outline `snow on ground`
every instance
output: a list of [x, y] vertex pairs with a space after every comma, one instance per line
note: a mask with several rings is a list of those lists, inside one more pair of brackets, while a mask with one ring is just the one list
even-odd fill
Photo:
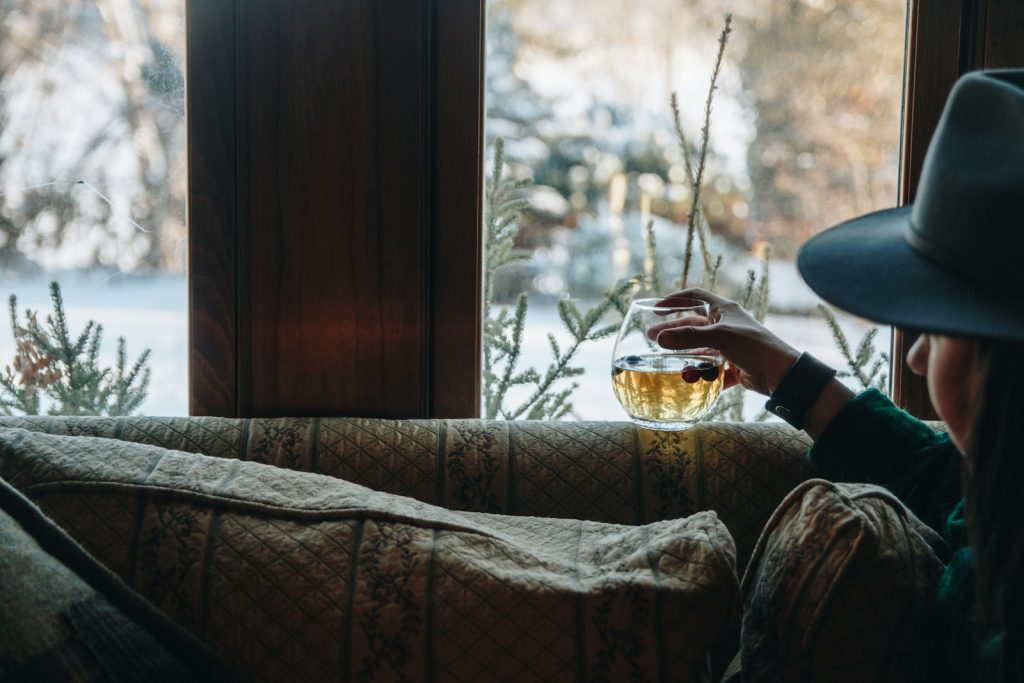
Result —
[[[152, 349], [151, 367], [153, 372], [149, 395], [141, 410], [145, 415], [187, 415], [188, 374], [187, 355], [187, 284], [183, 275], [145, 278], [115, 277], [111, 279], [65, 276], [62, 284], [69, 323], [73, 333], [79, 332], [90, 318], [104, 325], [101, 359], [113, 366], [118, 336], [126, 337], [129, 360], [133, 360], [146, 348]], [[586, 370], [572, 399], [579, 418], [591, 420], [623, 420], [627, 417], [612, 394], [610, 383], [610, 367], [614, 338], [583, 345], [576, 359]], [[808, 351], [836, 367], [843, 367], [842, 357], [832, 342], [830, 331], [822, 318], [794, 315], [769, 315], [768, 325], [794, 346]], [[543, 373], [551, 359], [546, 335], [551, 330], [563, 344], [569, 340], [560, 323], [553, 300], [539, 298], [531, 302], [520, 369], [531, 365]], [[47, 279], [15, 280], [0, 276], [0, 295], [18, 295], [19, 312], [27, 307], [44, 314], [50, 310]], [[15, 347], [6, 321], [0, 328], [0, 370], [11, 361]], [[863, 321], [843, 315], [840, 320], [852, 343], [856, 343], [871, 326]], [[764, 402], [760, 397], [748, 395], [747, 415], [753, 416]], [[509, 406], [526, 398], [528, 391], [520, 389], [510, 394]], [[887, 350], [889, 346], [888, 330], [883, 330], [876, 344], [878, 348]]]

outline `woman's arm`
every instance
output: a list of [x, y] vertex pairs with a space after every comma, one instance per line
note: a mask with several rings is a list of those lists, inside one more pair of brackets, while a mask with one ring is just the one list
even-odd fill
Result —
[[[960, 499], [959, 458], [948, 438], [898, 408], [879, 392], [872, 390], [856, 395], [838, 380], [832, 379], [805, 414], [804, 430], [816, 441], [808, 455], [825, 477], [834, 481], [867, 482], [882, 485], [892, 491], [925, 522], [937, 530], [945, 527], [945, 517]], [[682, 349], [708, 347], [718, 349], [730, 364], [725, 379], [727, 387], [737, 384], [769, 396], [799, 357], [799, 352], [761, 324], [736, 303], [701, 289], [694, 288], [675, 293], [663, 301], [669, 303], [698, 299], [710, 302], [715, 310], [711, 320], [692, 318], [682, 324], [678, 321], [653, 326], [648, 335], [666, 349]]]

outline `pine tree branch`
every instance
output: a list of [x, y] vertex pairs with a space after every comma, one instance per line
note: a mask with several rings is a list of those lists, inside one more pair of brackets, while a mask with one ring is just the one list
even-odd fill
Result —
[[[696, 181], [693, 168], [691, 147], [688, 141], [682, 125], [677, 93], [673, 91], [670, 96], [670, 106], [673, 118], [673, 123], [678, 145], [682, 151], [687, 182], [692, 196]], [[705, 220], [697, 220], [697, 235], [703, 258], [705, 269], [712, 269], [712, 257], [708, 246], [707, 231], [708, 227]]]
[[127, 414], [140, 406], [147, 395], [151, 374], [148, 364], [151, 354], [149, 348], [144, 351], [128, 371], [124, 339], [119, 339], [115, 368], [103, 367], [99, 364], [103, 326], [90, 320], [79, 335], [72, 340], [61, 289], [58, 283], [52, 281], [50, 288], [53, 311], [46, 316], [47, 327], [40, 326], [33, 311], [25, 311], [26, 324], [21, 328], [17, 323], [17, 303], [13, 295], [9, 300], [9, 313], [19, 353], [28, 354], [23, 361], [31, 366], [24, 371], [20, 388], [9, 368], [0, 381], [0, 386], [7, 395], [0, 396], [0, 406], [5, 410], [19, 409], [26, 414], [37, 414], [42, 410], [41, 393], [53, 400], [46, 412], [52, 415], [104, 415]]
[[720, 253], [716, 258], [710, 274], [708, 288], [712, 292], [716, 291], [717, 279], [720, 269], [723, 263], [723, 257]]
[[[581, 344], [605, 337], [616, 330], [617, 326], [597, 327], [597, 323], [613, 309], [618, 309], [625, 304], [623, 300], [636, 284], [638, 277], [622, 282], [607, 292], [600, 302], [583, 314], [568, 300], [559, 300], [559, 314], [563, 323], [572, 336], [573, 341], [560, 355], [556, 355], [543, 377], [539, 377], [535, 387], [527, 399], [514, 409], [506, 414], [506, 419], [517, 419], [523, 415], [537, 414], [539, 403], [549, 400], [546, 396], [557, 381], [582, 374], [584, 369], [570, 366]], [[576, 389], [570, 388], [566, 396]]]
[[755, 270], [748, 270], [746, 273], [746, 279], [739, 302], [742, 307], [749, 309], [755, 291], [756, 275]]
[[[30, 312], [26, 311], [26, 328], [19, 327], [17, 320], [17, 297], [12, 294], [8, 298], [11, 329], [16, 348], [13, 372], [10, 366], [5, 366], [5, 374], [0, 377], [0, 386], [4, 390], [0, 395], [0, 406], [5, 414], [10, 415], [17, 409], [26, 415], [34, 415], [39, 413], [38, 373], [30, 366], [36, 362], [31, 349], [39, 349], [30, 332], [34, 318]], [[15, 371], [22, 376], [20, 382], [15, 378]]]
[[760, 278], [758, 282], [755, 312], [755, 317], [758, 322], [763, 323], [767, 315], [770, 290], [770, 270], [772, 255], [771, 247], [766, 245], [764, 251], [761, 264], [762, 268]]
[[508, 351], [503, 374], [494, 390], [494, 404], [488, 407], [488, 413], [497, 414], [503, 404], [509, 388], [514, 385], [513, 376], [522, 349], [522, 337], [528, 304], [526, 294], [520, 294], [517, 300], [516, 307], [511, 326], [511, 338], [509, 342]]
[[878, 329], [873, 327], [862, 337], [856, 352], [852, 350], [847, 337], [841, 328], [833, 312], [823, 304], [819, 304], [818, 308], [824, 317], [833, 337], [834, 342], [840, 351], [849, 369], [848, 376], [853, 377], [859, 384], [862, 390], [875, 387], [882, 391], [887, 378], [883, 372], [880, 379], [877, 375], [888, 365], [889, 359], [888, 354], [881, 353], [878, 359], [866, 369], [876, 351], [874, 342]]
[[647, 221], [644, 232], [645, 236], [645, 283], [653, 292], [661, 292], [661, 286], [657, 255], [657, 248], [656, 239], [654, 231], [654, 220], [652, 218]]
[[692, 245], [700, 208], [701, 194], [709, 145], [710, 127], [714, 95], [723, 60], [725, 49], [731, 32], [732, 14], [725, 14], [725, 25], [719, 37], [719, 47], [712, 73], [707, 98], [705, 103], [704, 122], [701, 132], [701, 141], [697, 166], [694, 176], [692, 201], [688, 219], [688, 228], [682, 278], [680, 282], [681, 288], [687, 287], [692, 256]]

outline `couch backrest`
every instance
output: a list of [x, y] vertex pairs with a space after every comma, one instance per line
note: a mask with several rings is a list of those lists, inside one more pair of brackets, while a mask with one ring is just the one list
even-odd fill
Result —
[[623, 422], [568, 422], [460, 420], [391, 420], [352, 418], [271, 418], [237, 419], [204, 417], [162, 418], [135, 416], [126, 418], [0, 417], [0, 427], [18, 427], [50, 433], [111, 438], [220, 457], [261, 462], [295, 470], [317, 472], [457, 510], [578, 519], [633, 524], [687, 516], [704, 509], [714, 509], [735, 537], [741, 568], [772, 510], [795, 485], [815, 475], [805, 455], [810, 442], [804, 434], [782, 424], [709, 423], [681, 432], [655, 432]]

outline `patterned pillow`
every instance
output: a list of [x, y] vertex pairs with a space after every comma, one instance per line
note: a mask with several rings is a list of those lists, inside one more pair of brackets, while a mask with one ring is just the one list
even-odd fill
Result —
[[0, 480], [0, 631], [0, 681], [120, 681], [157, 682], [238, 680], [236, 674], [230, 671], [199, 642], [157, 612], [87, 554], [33, 505], [5, 482]]
[[887, 490], [867, 484], [838, 484], [812, 479], [797, 487], [780, 505], [767, 524], [744, 575], [741, 656], [743, 680], [886, 681], [926, 680], [927, 662], [944, 637], [932, 628], [938, 623], [935, 596], [943, 566], [935, 551], [942, 551], [943, 542], [936, 533], [918, 520]]
[[451, 511], [324, 476], [98, 438], [54, 436], [13, 429], [0, 431], [0, 472], [127, 582], [255, 680], [464, 680], [689, 679], [702, 666], [709, 647], [738, 624], [739, 593], [733, 542], [713, 512], [641, 526]]

